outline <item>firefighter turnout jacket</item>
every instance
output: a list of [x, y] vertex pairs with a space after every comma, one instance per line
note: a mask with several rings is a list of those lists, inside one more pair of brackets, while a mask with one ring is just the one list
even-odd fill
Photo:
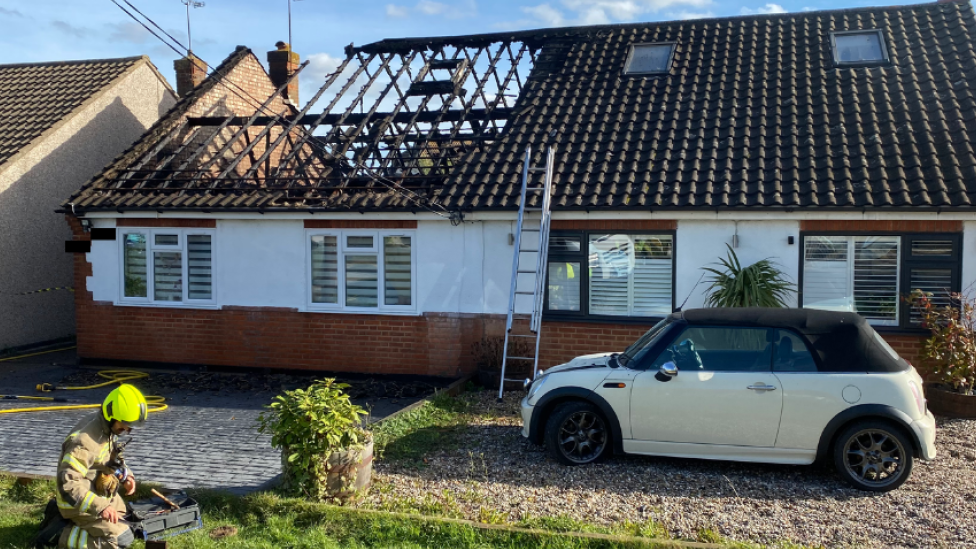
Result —
[[97, 517], [112, 504], [110, 499], [95, 493], [94, 482], [97, 472], [112, 473], [111, 468], [107, 466], [111, 459], [117, 443], [117, 437], [112, 433], [108, 422], [99, 411], [78, 423], [62, 444], [61, 458], [58, 464], [56, 483], [57, 487], [56, 501], [62, 516], [67, 519], [86, 517]]

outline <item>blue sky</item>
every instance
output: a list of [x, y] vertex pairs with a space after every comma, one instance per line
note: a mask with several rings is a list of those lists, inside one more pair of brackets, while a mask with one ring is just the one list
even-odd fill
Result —
[[[742, 0], [735, 2], [710, 0], [346, 0], [292, 0], [293, 48], [312, 63], [301, 76], [304, 95], [334, 67], [348, 43], [362, 44], [388, 37], [464, 34], [558, 26], [675, 19], [855, 7], [879, 4], [878, 0], [848, 0], [843, 2], [824, 0], [781, 0], [772, 3], [765, 0]], [[172, 62], [178, 56], [130, 19], [109, 0], [0, 0], [0, 64], [4, 63], [148, 55], [170, 81], [174, 82]], [[250, 46], [262, 59], [278, 40], [287, 40], [287, 0], [206, 0], [206, 6], [191, 11], [194, 52], [214, 66], [240, 44]], [[128, 0], [186, 44], [186, 12], [181, 0]]]

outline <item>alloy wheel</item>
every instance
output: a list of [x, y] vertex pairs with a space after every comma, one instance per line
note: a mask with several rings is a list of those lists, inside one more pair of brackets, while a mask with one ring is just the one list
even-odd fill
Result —
[[846, 441], [844, 449], [844, 462], [848, 473], [861, 482], [867, 485], [880, 488], [896, 482], [901, 476], [904, 470], [905, 450], [900, 440], [891, 433], [880, 429], [872, 428], [858, 431]]
[[607, 435], [606, 426], [601, 416], [589, 411], [578, 411], [568, 416], [562, 423], [558, 434], [560, 451], [568, 459], [576, 463], [588, 463], [601, 455], [607, 442]]

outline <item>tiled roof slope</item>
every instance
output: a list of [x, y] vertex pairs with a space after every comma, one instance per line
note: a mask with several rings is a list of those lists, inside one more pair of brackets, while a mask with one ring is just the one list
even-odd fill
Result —
[[[449, 208], [474, 209], [515, 208], [522, 159], [526, 145], [534, 146], [534, 165], [543, 165], [543, 147], [552, 143], [556, 149], [554, 209], [801, 208], [970, 208], [976, 200], [976, 53], [973, 48], [976, 19], [969, 1], [908, 6], [598, 27], [583, 34], [548, 41], [519, 103], [526, 111], [493, 146], [468, 158], [437, 197]], [[875, 28], [883, 30], [892, 64], [867, 68], [833, 67], [829, 32]], [[655, 77], [628, 77], [621, 74], [632, 43], [678, 41], [671, 74]]]
[[[105, 199], [92, 193], [105, 184], [106, 179], [118, 175], [138, 161], [141, 157], [169, 134], [182, 120], [184, 115], [193, 105], [196, 100], [204, 96], [220, 82], [220, 78], [227, 74], [248, 56], [252, 54], [251, 50], [243, 46], [239, 46], [213, 70], [212, 73], [175, 104], [166, 114], [161, 117], [131, 146], [124, 151], [103, 170], [62, 204], [62, 211], [69, 211], [74, 203], [91, 210], [99, 209], [98, 202]], [[144, 202], [146, 198], [132, 193], [128, 198], [137, 202]], [[116, 209], [123, 204], [108, 204], [109, 209]]]
[[132, 56], [131, 58], [0, 65], [0, 166], [104, 88], [134, 65], [145, 58]]

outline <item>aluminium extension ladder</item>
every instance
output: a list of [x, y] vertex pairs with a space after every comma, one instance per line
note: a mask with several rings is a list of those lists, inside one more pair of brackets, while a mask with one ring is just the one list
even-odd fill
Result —
[[[554, 150], [549, 147], [544, 168], [530, 167], [531, 147], [527, 147], [523, 167], [520, 203], [514, 239], [514, 252], [511, 283], [498, 398], [501, 402], [506, 381], [522, 381], [504, 378], [509, 360], [533, 362], [532, 379], [537, 375], [543, 301], [545, 292], [550, 222], [551, 215], [550, 208], [554, 158]], [[515, 338], [529, 339], [533, 344], [534, 356], [517, 356], [510, 354], [511, 341]], [[523, 318], [528, 316], [531, 335], [511, 334], [515, 317]], [[544, 187], [528, 187], [531, 172], [545, 172]], [[526, 207], [529, 192], [542, 193], [542, 207]], [[523, 233], [537, 234], [539, 239], [523, 238]], [[524, 242], [535, 244], [535, 248], [522, 248]], [[527, 216], [527, 212], [539, 212], [539, 217]], [[526, 308], [531, 308], [529, 313], [524, 312]]]

